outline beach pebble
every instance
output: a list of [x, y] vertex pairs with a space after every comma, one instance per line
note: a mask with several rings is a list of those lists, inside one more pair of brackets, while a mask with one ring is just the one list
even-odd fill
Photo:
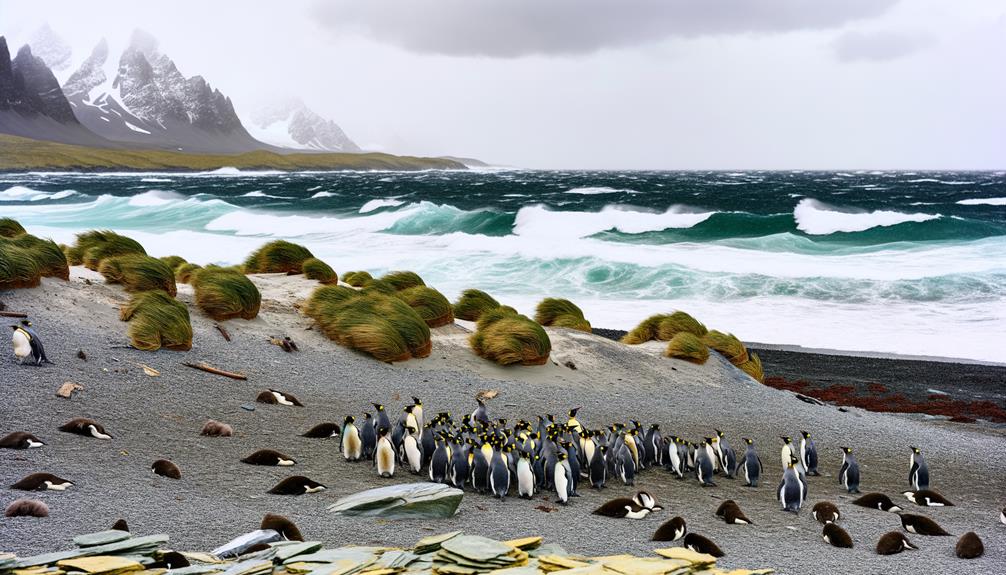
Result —
[[252, 413], [256, 409], [255, 405], [251, 404], [244, 404], [240, 406], [242, 407], [241, 408], [247, 411], [251, 411]]

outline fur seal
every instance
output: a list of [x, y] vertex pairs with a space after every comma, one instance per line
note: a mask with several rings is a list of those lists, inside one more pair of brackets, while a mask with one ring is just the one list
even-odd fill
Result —
[[947, 536], [952, 535], [946, 531], [934, 521], [924, 516], [911, 514], [901, 514], [900, 516], [903, 528], [907, 531], [916, 534], [930, 536]]
[[306, 477], [302, 476], [293, 476], [283, 480], [267, 492], [271, 494], [286, 495], [299, 495], [318, 492], [327, 488], [325, 486]]
[[728, 524], [743, 524], [741, 525], [753, 524], [753, 522], [745, 516], [737, 503], [733, 500], [725, 500], [718, 508], [715, 513], [716, 516], [721, 518]]
[[24, 431], [19, 431], [11, 433], [0, 439], [0, 448], [15, 449], [25, 449], [41, 447], [46, 444], [32, 434]]
[[879, 493], [868, 493], [851, 502], [855, 505], [863, 507], [896, 513], [903, 511], [900, 507], [894, 504], [892, 500], [886, 495]]
[[272, 389], [267, 390], [269, 391], [263, 391], [257, 396], [256, 401], [260, 403], [273, 404], [278, 404], [290, 406], [296, 406], [303, 407], [303, 404], [293, 396], [287, 393]]
[[9, 504], [5, 510], [5, 517], [11, 518], [16, 517], [47, 517], [49, 513], [48, 506], [42, 501], [27, 499], [18, 499]]
[[52, 474], [46, 473], [36, 473], [29, 475], [9, 487], [13, 489], [28, 491], [41, 491], [48, 490], [63, 491], [75, 484], [68, 480], [60, 478]]
[[710, 555], [717, 558], [723, 557], [725, 554], [713, 541], [701, 535], [694, 533], [687, 533], [684, 539], [684, 547], [696, 552]]
[[173, 479], [181, 479], [181, 472], [178, 466], [169, 460], [163, 459], [159, 459], [154, 462], [151, 469], [153, 473], [162, 476]]
[[980, 557], [984, 554], [984, 547], [982, 542], [978, 535], [974, 532], [966, 532], [958, 541], [955, 548], [955, 553], [958, 558], [965, 559], [972, 559]]
[[341, 433], [341, 427], [339, 424], [332, 422], [324, 422], [316, 425], [302, 435], [302, 437], [313, 438], [327, 438], [336, 436]]
[[830, 502], [824, 501], [815, 504], [812, 510], [812, 514], [817, 521], [823, 524], [833, 523], [840, 519], [841, 514], [837, 506]]
[[883, 535], [879, 540], [876, 547], [877, 554], [882, 555], [890, 555], [897, 554], [905, 550], [913, 550], [918, 549], [901, 533], [894, 530]]
[[269, 529], [277, 531], [285, 539], [291, 541], [305, 541], [299, 529], [292, 521], [285, 517], [277, 514], [267, 513], [263, 519], [260, 528], [264, 530]]
[[241, 462], [253, 465], [274, 466], [292, 466], [297, 462], [292, 458], [277, 451], [269, 449], [262, 449], [255, 452], [241, 460]]
[[902, 493], [908, 500], [920, 506], [937, 507], [954, 506], [954, 504], [935, 491], [929, 490], [921, 490], [917, 491], [906, 491]]
[[840, 548], [853, 548], [853, 543], [851, 537], [846, 531], [834, 523], [830, 522], [824, 524], [822, 534], [823, 540], [835, 547]]
[[218, 437], [231, 437], [233, 434], [232, 426], [212, 419], [206, 422], [202, 428], [201, 433], [202, 436]]
[[677, 516], [660, 525], [655, 532], [651, 540], [654, 541], [675, 541], [684, 537], [687, 532], [687, 526], [685, 521], [681, 516]]
[[601, 505], [592, 512], [595, 515], [616, 518], [643, 519], [651, 510], [640, 505], [630, 498], [616, 498]]
[[91, 437], [104, 440], [112, 439], [112, 436], [106, 433], [102, 425], [91, 419], [85, 418], [75, 418], [58, 428], [61, 431], [75, 434], [87, 437]]

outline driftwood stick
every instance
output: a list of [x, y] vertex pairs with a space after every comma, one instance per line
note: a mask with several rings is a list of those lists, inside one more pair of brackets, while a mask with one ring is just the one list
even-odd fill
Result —
[[213, 367], [201, 362], [199, 363], [183, 362], [183, 365], [213, 374], [222, 376], [238, 380], [247, 380], [247, 376], [245, 374], [230, 372]]
[[226, 341], [229, 342], [231, 341], [231, 337], [226, 329], [222, 326], [216, 323], [214, 326]]
[[0, 311], [0, 317], [21, 318], [26, 318], [29, 316], [25, 313], [8, 311]]

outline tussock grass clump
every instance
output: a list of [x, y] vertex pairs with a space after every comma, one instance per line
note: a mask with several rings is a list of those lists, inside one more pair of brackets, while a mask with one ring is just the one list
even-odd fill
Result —
[[445, 296], [435, 289], [425, 286], [418, 286], [397, 291], [394, 295], [412, 307], [426, 323], [431, 328], [439, 327], [454, 323], [454, 318], [452, 306]]
[[303, 264], [307, 260], [313, 258], [312, 254], [307, 248], [294, 243], [282, 240], [275, 240], [264, 245], [250, 255], [244, 263], [244, 273], [280, 273], [297, 274], [301, 273]]
[[210, 266], [193, 272], [190, 281], [194, 288], [196, 305], [205, 313], [215, 320], [220, 321], [239, 317], [248, 320], [256, 318], [261, 305], [261, 294], [252, 281], [236, 269]]
[[41, 273], [35, 259], [29, 251], [6, 241], [0, 241], [0, 289], [16, 289], [37, 287], [41, 281]]
[[28, 233], [9, 238], [0, 236], [0, 242], [25, 250], [34, 261], [35, 266], [42, 277], [55, 277], [65, 280], [69, 280], [69, 266], [62, 250], [55, 242], [39, 238]]
[[457, 302], [453, 305], [455, 317], [468, 321], [478, 321], [483, 313], [500, 308], [500, 303], [486, 292], [476, 289], [466, 289], [461, 295]]
[[562, 327], [591, 333], [591, 325], [584, 317], [582, 310], [572, 302], [566, 299], [546, 298], [538, 304], [536, 310], [535, 321], [544, 326]]
[[749, 352], [749, 361], [737, 365], [737, 367], [759, 382], [764, 384], [765, 377], [762, 363], [759, 356], [753, 352]]
[[689, 332], [678, 332], [670, 341], [664, 354], [667, 357], [679, 359], [702, 365], [707, 361], [709, 356], [709, 349], [699, 336]]
[[302, 271], [307, 279], [316, 280], [324, 284], [334, 284], [338, 282], [338, 278], [337, 274], [328, 264], [321, 260], [316, 258], [309, 258], [302, 263]]
[[120, 309], [120, 320], [129, 322], [128, 333], [132, 346], [140, 350], [153, 351], [163, 348], [178, 351], [186, 351], [191, 349], [193, 332], [187, 307], [164, 292], [159, 290], [135, 293], [130, 301]]
[[158, 258], [163, 262], [170, 268], [173, 270], [178, 270], [176, 269], [180, 266], [188, 262], [186, 260], [180, 256], [175, 255], [171, 255]]
[[110, 257], [102, 260], [98, 270], [104, 277], [107, 282], [113, 284], [122, 284], [127, 291], [132, 293], [156, 290], [164, 291], [174, 298], [176, 294], [176, 286], [174, 274], [169, 266], [159, 259], [144, 255], [131, 254], [120, 256]]
[[191, 282], [192, 278], [196, 272], [202, 269], [202, 266], [192, 263], [184, 263], [175, 268], [175, 276], [176, 282], [185, 283], [187, 284]]
[[702, 337], [708, 332], [705, 326], [683, 311], [677, 311], [671, 314], [660, 314], [652, 316], [646, 319], [622, 338], [621, 342], [633, 345], [640, 344], [650, 340], [669, 341], [678, 333], [687, 332]]
[[548, 361], [551, 345], [548, 335], [540, 325], [527, 317], [506, 309], [498, 308], [482, 313], [478, 321], [476, 331], [470, 338], [470, 344], [474, 352], [478, 355], [502, 365], [543, 365]]
[[17, 221], [11, 218], [5, 218], [0, 218], [0, 237], [4, 237], [11, 238], [26, 234], [27, 233], [24, 227]]
[[403, 290], [408, 288], [425, 285], [425, 283], [419, 275], [414, 272], [408, 271], [394, 271], [386, 274], [379, 279], [391, 286], [397, 291]]
[[707, 333], [703, 338], [704, 343], [712, 349], [720, 353], [736, 366], [740, 366], [749, 360], [749, 355], [747, 350], [741, 341], [732, 334], [726, 334], [713, 329]]
[[90, 231], [77, 234], [75, 246], [71, 247], [66, 255], [72, 266], [82, 264], [89, 269], [97, 272], [102, 260], [112, 257], [133, 254], [146, 255], [144, 248], [135, 240], [108, 230], [90, 230]]
[[376, 292], [365, 293], [341, 286], [323, 286], [316, 289], [303, 308], [306, 315], [313, 318], [326, 336], [340, 344], [370, 355], [381, 361], [393, 362], [428, 356], [432, 347], [429, 328], [417, 312], [403, 301], [395, 297]]
[[364, 287], [374, 280], [370, 273], [363, 271], [354, 271], [352, 272], [348, 272], [343, 275], [342, 281], [353, 287]]

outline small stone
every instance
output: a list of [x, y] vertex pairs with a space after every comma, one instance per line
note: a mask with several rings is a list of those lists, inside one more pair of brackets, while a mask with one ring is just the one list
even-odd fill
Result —
[[79, 350], [78, 349], [77, 356], [78, 358], [84, 361], [87, 361], [87, 356], [83, 349]]
[[254, 404], [244, 404], [240, 406], [241, 408], [247, 411], [253, 412], [256, 408]]
[[63, 398], [70, 399], [72, 395], [75, 391], [82, 390], [84, 389], [82, 385], [72, 382], [66, 382], [59, 387], [58, 391], [57, 389], [56, 395]]

